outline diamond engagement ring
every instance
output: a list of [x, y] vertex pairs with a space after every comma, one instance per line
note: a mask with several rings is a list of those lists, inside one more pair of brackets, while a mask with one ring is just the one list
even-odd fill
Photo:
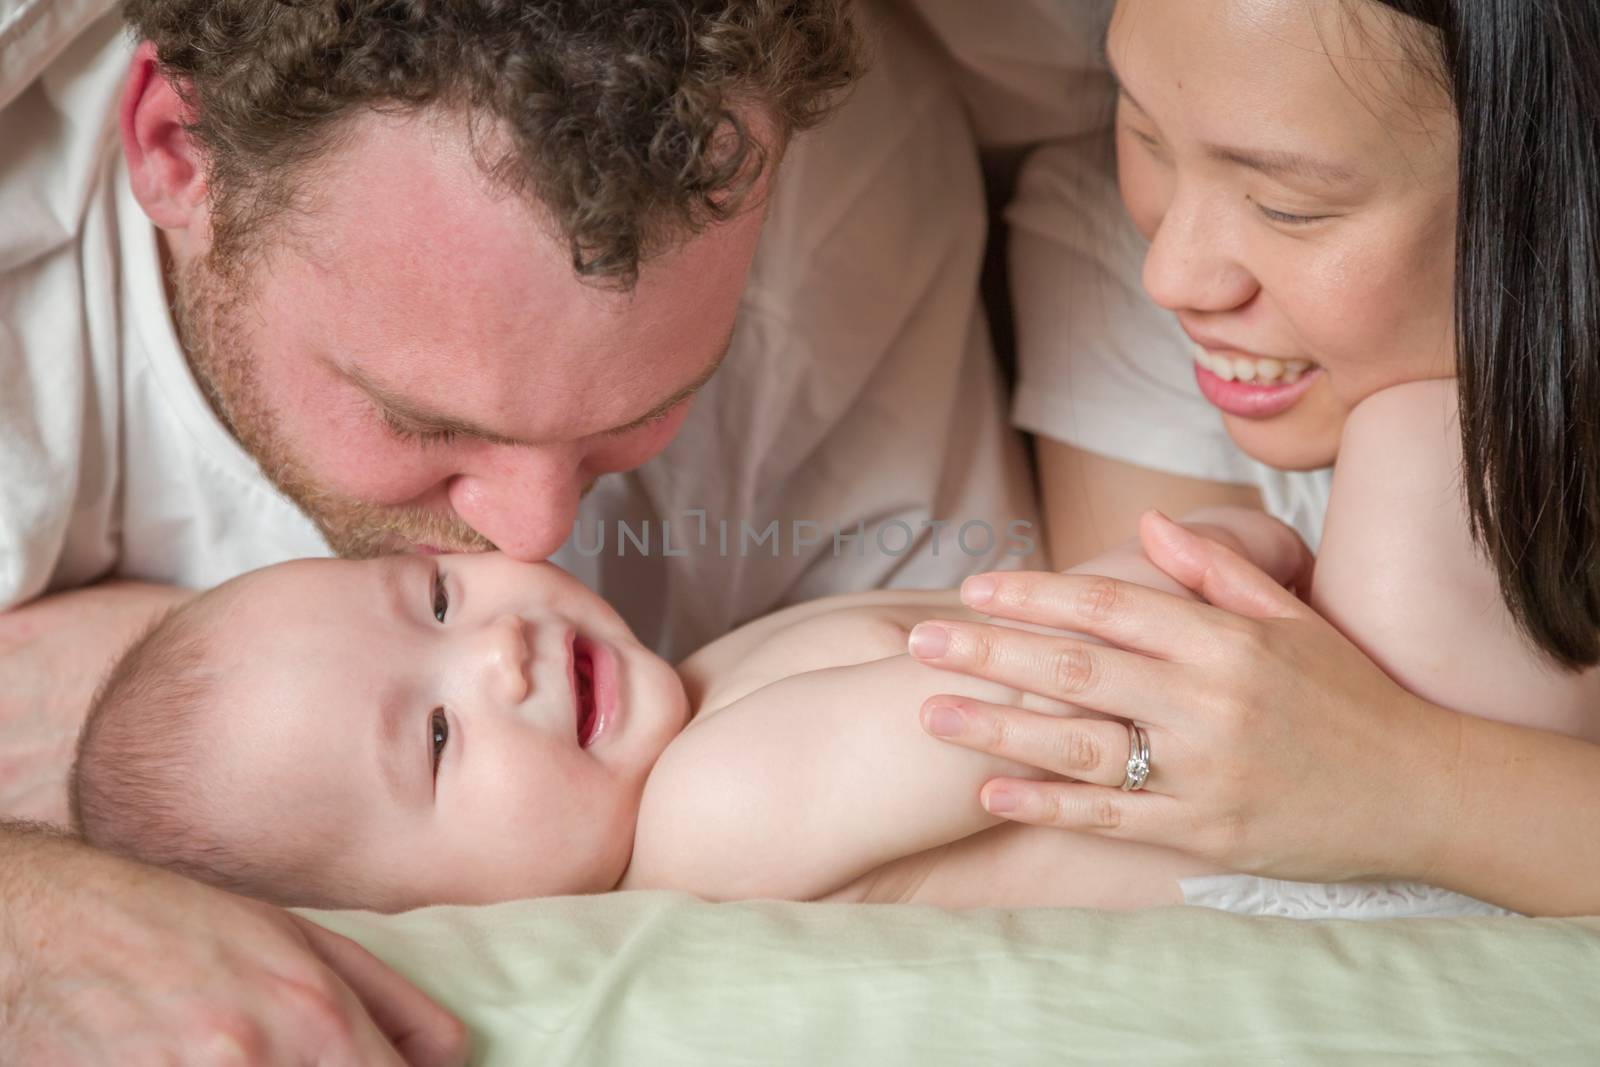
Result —
[[1121, 786], [1123, 791], [1135, 791], [1143, 788], [1150, 773], [1150, 754], [1148, 738], [1146, 731], [1130, 722], [1128, 726], [1130, 747], [1125, 779]]

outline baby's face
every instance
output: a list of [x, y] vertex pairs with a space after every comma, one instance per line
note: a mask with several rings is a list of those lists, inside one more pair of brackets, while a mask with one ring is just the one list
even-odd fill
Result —
[[673, 668], [639, 644], [619, 616], [580, 582], [553, 566], [489, 555], [399, 556], [366, 562], [305, 560], [270, 568], [232, 583], [214, 637], [223, 691], [203, 788], [220, 795], [219, 818], [246, 845], [255, 834], [315, 843], [312, 859], [378, 886], [381, 907], [395, 909], [429, 903], [470, 903], [611, 889], [629, 861], [641, 792], [651, 766], [687, 720], [687, 698]]

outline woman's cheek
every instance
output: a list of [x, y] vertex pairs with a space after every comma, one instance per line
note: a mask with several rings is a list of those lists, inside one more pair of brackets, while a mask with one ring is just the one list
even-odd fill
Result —
[[1323, 333], [1338, 356], [1339, 372], [1333, 379], [1341, 399], [1351, 407], [1385, 387], [1452, 374], [1453, 364], [1453, 267], [1447, 254], [1453, 243], [1402, 218], [1388, 218], [1375, 223], [1322, 271], [1322, 277], [1308, 288], [1313, 301], [1321, 293]]

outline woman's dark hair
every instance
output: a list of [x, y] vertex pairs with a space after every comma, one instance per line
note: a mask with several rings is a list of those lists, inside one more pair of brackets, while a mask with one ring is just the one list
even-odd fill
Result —
[[1465, 490], [1473, 535], [1495, 567], [1506, 604], [1524, 633], [1556, 660], [1572, 669], [1600, 662], [1600, 244], [1600, 3], [1595, 0], [1377, 0], [1439, 31], [1429, 36], [1440, 51], [1425, 59], [1442, 70], [1458, 115], [1460, 139], [1455, 311]]

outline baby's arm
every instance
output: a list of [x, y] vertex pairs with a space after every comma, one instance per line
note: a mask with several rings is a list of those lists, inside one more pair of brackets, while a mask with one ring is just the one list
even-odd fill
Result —
[[1015, 690], [926, 667], [903, 654], [864, 663], [809, 671], [775, 681], [686, 730], [667, 749], [650, 775], [641, 805], [632, 864], [620, 888], [670, 888], [713, 899], [774, 898], [815, 900], [890, 860], [947, 843], [995, 823], [976, 802], [980, 784], [993, 774], [1045, 777], [1041, 771], [939, 743], [922, 732], [917, 715], [922, 701], [939, 692], [959, 692], [982, 700], [1021, 699]]
[[[928, 667], [901, 654], [861, 663], [810, 670], [768, 683], [687, 729], [667, 750], [652, 772], [641, 807], [633, 863], [621, 888], [671, 888], [719, 899], [758, 897], [812, 899], [829, 894], [891, 861], [950, 843], [998, 823], [976, 801], [981, 784], [994, 776], [1049, 777], [1040, 770], [934, 740], [919, 726], [919, 708], [928, 697], [945, 692], [1062, 715], [1090, 713], [997, 684]], [[1306, 551], [1286, 528], [1256, 511], [1218, 508], [1191, 525], [1201, 532], [1227, 540], [1268, 570], [1287, 579], [1300, 570]], [[781, 639], [806, 644], [821, 639], [848, 645], [903, 649], [906, 630], [889, 619], [847, 610], [791, 627]], [[1184, 592], [1129, 544], [1074, 569]]]
[[1350, 415], [1345, 428], [1310, 602], [1399, 682], [1422, 697], [1456, 710], [1597, 739], [1592, 709], [1600, 695], [1595, 670], [1580, 675], [1558, 672], [1521, 637], [1502, 601], [1495, 573], [1470, 539], [1461, 480], [1461, 457], [1454, 382], [1430, 381], [1393, 387], [1368, 398]]

